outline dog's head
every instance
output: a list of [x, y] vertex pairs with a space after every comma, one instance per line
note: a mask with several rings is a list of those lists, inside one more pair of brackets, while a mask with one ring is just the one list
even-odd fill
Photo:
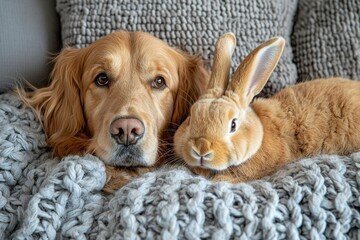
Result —
[[109, 165], [118, 166], [149, 166], [154, 164], [159, 154], [159, 147], [165, 132], [170, 126], [178, 126], [186, 117], [191, 105], [207, 86], [208, 74], [199, 58], [184, 53], [169, 46], [164, 42], [148, 34], [140, 32], [115, 32], [95, 42], [86, 48], [80, 49], [67, 48], [62, 51], [55, 60], [50, 86], [36, 90], [23, 96], [24, 100], [41, 114], [48, 140], [55, 154], [60, 157], [70, 154], [78, 154], [82, 152], [92, 152]]

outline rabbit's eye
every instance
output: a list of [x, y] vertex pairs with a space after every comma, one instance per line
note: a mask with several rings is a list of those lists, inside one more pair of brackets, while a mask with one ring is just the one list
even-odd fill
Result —
[[230, 131], [231, 133], [236, 131], [236, 119], [233, 119], [231, 125], [231, 130]]

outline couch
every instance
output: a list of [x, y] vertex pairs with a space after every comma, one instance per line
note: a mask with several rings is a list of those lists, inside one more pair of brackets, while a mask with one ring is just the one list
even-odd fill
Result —
[[54, 158], [48, 146], [42, 126], [34, 112], [25, 106], [11, 91], [16, 82], [26, 81], [38, 87], [48, 85], [48, 76], [52, 66], [49, 56], [58, 52], [63, 47], [84, 47], [104, 35], [116, 30], [147, 31], [177, 47], [194, 54], [201, 54], [210, 69], [216, 38], [225, 32], [233, 31], [239, 40], [232, 61], [232, 71], [252, 48], [272, 36], [281, 35], [288, 41], [280, 62], [261, 95], [268, 97], [286, 86], [318, 78], [337, 76], [360, 80], [360, 5], [358, 0], [245, 0], [241, 1], [219, 0], [146, 1], [142, 0], [97, 0], [93, 1], [79, 0], [26, 0], [2, 1], [0, 12], [0, 118], [0, 239], [360, 239], [360, 151], [347, 156], [321, 155], [297, 161], [262, 179], [248, 183], [232, 184], [224, 182], [214, 183], [192, 173], [182, 166], [166, 166], [156, 171], [139, 176], [111, 195], [106, 195], [101, 192], [106, 176], [104, 164], [95, 155], [69, 156], [62, 159]]

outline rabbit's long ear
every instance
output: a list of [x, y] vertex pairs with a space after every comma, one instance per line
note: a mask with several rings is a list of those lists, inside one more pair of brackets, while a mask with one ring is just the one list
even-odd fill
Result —
[[229, 75], [231, 59], [236, 43], [236, 36], [230, 32], [223, 35], [218, 39], [215, 47], [214, 58], [210, 79], [207, 90], [208, 93], [212, 93], [216, 97], [220, 97], [224, 93], [229, 81]]
[[240, 101], [244, 104], [249, 104], [253, 98], [255, 96], [262, 90], [269, 78], [277, 64], [280, 58], [285, 44], [285, 40], [281, 37], [275, 37], [265, 42], [259, 46], [254, 50], [242, 61], [240, 65], [235, 72], [232, 80], [227, 89], [234, 92], [239, 95]]

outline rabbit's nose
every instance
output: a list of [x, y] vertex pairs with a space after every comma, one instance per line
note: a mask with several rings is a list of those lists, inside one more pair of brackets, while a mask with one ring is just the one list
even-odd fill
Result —
[[209, 161], [212, 160], [213, 156], [213, 153], [210, 151], [209, 151], [205, 153], [199, 151], [195, 148], [192, 148], [192, 153], [190, 154], [192, 154], [194, 158], [201, 160]]
[[192, 146], [191, 154], [193, 157], [194, 158], [202, 163], [205, 161], [210, 161], [212, 160], [214, 155], [212, 150], [211, 147], [211, 142], [203, 138], [199, 138], [195, 140], [194, 141], [194, 146]]
[[206, 164], [205, 162], [211, 161], [213, 158], [213, 153], [209, 151], [204, 153], [204, 152], [199, 151], [198, 152], [196, 148], [192, 148], [192, 150], [191, 154], [199, 163], [201, 167], [205, 166]]

